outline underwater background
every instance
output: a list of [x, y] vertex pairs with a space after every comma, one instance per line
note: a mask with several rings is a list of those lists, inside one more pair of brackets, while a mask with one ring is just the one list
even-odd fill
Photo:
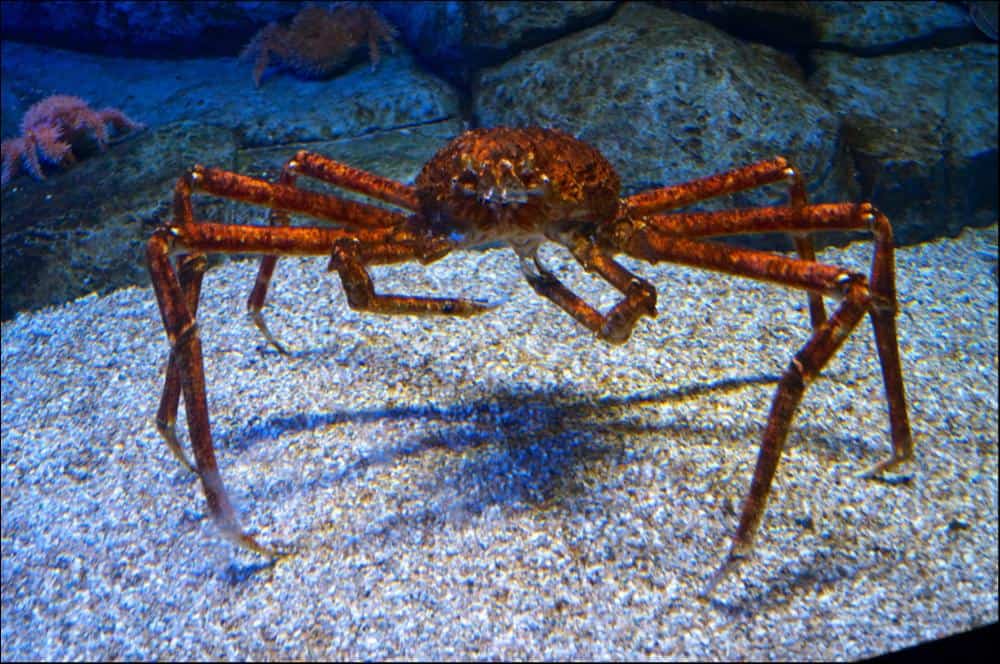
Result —
[[[96, 110], [113, 107], [146, 128], [131, 135], [101, 121], [121, 143], [101, 154], [90, 130], [78, 132], [72, 170], [41, 152], [40, 170], [62, 176], [38, 182], [25, 166], [3, 186], [2, 316], [126, 285], [147, 283], [143, 246], [153, 228], [168, 214], [173, 182], [186, 167], [200, 163], [273, 178], [298, 147], [304, 147], [396, 179], [411, 181], [425, 160], [466, 127], [535, 124], [563, 129], [600, 149], [619, 170], [625, 194], [698, 177], [781, 154], [801, 169], [814, 201], [871, 200], [888, 215], [901, 245], [957, 234], [963, 227], [993, 225], [997, 215], [997, 124], [996, 41], [974, 23], [966, 5], [947, 3], [614, 3], [377, 3], [377, 24], [338, 33], [345, 10], [312, 4], [297, 33], [290, 27], [301, 3], [237, 2], [3, 2], [2, 137], [19, 137], [23, 115], [33, 105], [53, 95], [78, 96]], [[704, 207], [780, 202], [784, 191], [748, 192]], [[234, 206], [208, 200], [201, 209], [206, 219], [232, 220]], [[374, 154], [364, 146], [375, 135], [384, 143]], [[24, 163], [17, 154], [5, 156], [5, 169]], [[257, 76], [262, 51], [271, 54]]]
[[[0, 4], [0, 131], [4, 140], [2, 202], [3, 658], [714, 658], [853, 658], [885, 652], [997, 621], [997, 2], [370, 2], [4, 2]], [[621, 347], [606, 347], [527, 287], [510, 251], [460, 253], [430, 267], [407, 265], [373, 270], [378, 287], [390, 292], [463, 294], [507, 303], [495, 313], [470, 321], [380, 317], [351, 311], [324, 260], [284, 260], [268, 300], [269, 318], [297, 351], [287, 358], [267, 348], [244, 314], [256, 264], [213, 258], [200, 311], [212, 421], [224, 476], [250, 528], [296, 545], [300, 553], [270, 568], [221, 540], [206, 517], [200, 487], [166, 450], [153, 425], [168, 347], [145, 265], [145, 242], [170, 215], [174, 182], [195, 162], [272, 180], [301, 147], [407, 183], [444, 143], [468, 128], [500, 125], [558, 127], [597, 147], [619, 171], [625, 195], [784, 154], [802, 172], [813, 202], [871, 201], [889, 216], [898, 243], [899, 335], [918, 457], [905, 481], [892, 485], [853, 477], [888, 451], [888, 426], [874, 343], [863, 324], [809, 392], [795, 421], [762, 528], [758, 555], [709, 602], [697, 598], [732, 532], [778, 374], [809, 333], [804, 295], [669, 264], [635, 268], [660, 290], [660, 312]], [[820, 260], [868, 273], [872, 244], [865, 234], [830, 234]], [[263, 209], [199, 195], [198, 218], [265, 224]], [[554, 250], [546, 259], [568, 285], [604, 308], [615, 299]], [[784, 203], [786, 192], [774, 186], [704, 203], [704, 209]], [[784, 235], [741, 239], [758, 247], [788, 249]]]

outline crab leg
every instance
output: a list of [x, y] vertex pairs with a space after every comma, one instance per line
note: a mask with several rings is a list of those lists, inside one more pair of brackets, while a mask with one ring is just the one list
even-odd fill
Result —
[[[288, 351], [271, 332], [262, 314], [262, 310], [270, 282], [278, 261], [278, 255], [274, 254], [262, 256], [254, 286], [247, 300], [247, 310], [252, 321], [265, 338], [279, 353], [287, 355]], [[290, 218], [287, 211], [279, 209], [272, 209], [267, 217], [269, 225], [286, 227], [290, 225]], [[287, 186], [294, 186], [296, 178], [295, 168], [292, 166], [294, 159], [283, 166], [277, 183]]]
[[[270, 330], [263, 317], [262, 310], [270, 282], [277, 264], [278, 255], [274, 254], [262, 256], [254, 286], [247, 300], [247, 308], [250, 318], [265, 338], [279, 353], [288, 355], [289, 351], [280, 343]], [[269, 215], [269, 225], [286, 227], [290, 225], [289, 215], [281, 210], [272, 210]]]
[[414, 187], [385, 177], [352, 167], [346, 164], [312, 152], [300, 150], [287, 166], [302, 175], [312, 177], [347, 190], [355, 192], [401, 207], [410, 211], [416, 211], [419, 207], [419, 201]]
[[[211, 438], [206, 395], [201, 344], [193, 314], [187, 303], [187, 297], [169, 259], [171, 240], [169, 229], [160, 229], [153, 234], [147, 246], [147, 259], [162, 318], [171, 346], [171, 357], [175, 363], [175, 376], [179, 373], [184, 399], [189, 431], [197, 467], [211, 515], [226, 538], [244, 547], [273, 558], [277, 553], [262, 546], [251, 536], [243, 532], [219, 474]], [[168, 366], [165, 393], [172, 390], [171, 370]]]
[[840, 306], [833, 315], [816, 329], [808, 341], [793, 358], [781, 376], [768, 418], [750, 487], [743, 504], [739, 523], [729, 552], [723, 564], [710, 580], [704, 592], [708, 594], [727, 575], [752, 553], [753, 539], [762, 519], [770, 489], [793, 418], [807, 386], [820, 372], [855, 327], [871, 303], [870, 294], [864, 280], [852, 280]]
[[674, 209], [716, 197], [791, 179], [792, 195], [793, 199], [799, 197], [804, 204], [805, 197], [803, 184], [796, 172], [782, 156], [774, 159], [760, 162], [732, 170], [683, 183], [645, 191], [624, 199], [624, 203], [633, 217], [642, 217], [667, 210]]
[[528, 282], [536, 292], [550, 300], [606, 342], [618, 344], [626, 342], [638, 320], [643, 315], [656, 316], [656, 292], [652, 285], [627, 270], [586, 238], [581, 237], [570, 240], [569, 250], [588, 272], [596, 272], [626, 296], [606, 314], [602, 314], [569, 289], [553, 274], [542, 265], [537, 255], [537, 247], [518, 252], [522, 270]]
[[[179, 461], [192, 472], [196, 470], [183, 452], [176, 435], [176, 418], [181, 390], [181, 377], [176, 354], [172, 346], [167, 364], [165, 382], [156, 419], [156, 426], [158, 431], [170, 450]], [[202, 279], [206, 264], [204, 254], [179, 255], [177, 261], [179, 268], [179, 281], [186, 305], [193, 318], [196, 314], [200, 295]], [[190, 188], [187, 182], [180, 180], [175, 185], [173, 205], [174, 220], [181, 225], [190, 225], [194, 223], [190, 197]]]
[[[183, 452], [176, 435], [176, 419], [181, 391], [181, 376], [176, 353], [172, 346], [168, 359], [164, 387], [156, 419], [156, 427], [170, 450], [180, 462], [192, 472], [196, 472], [194, 466]], [[207, 263], [204, 254], [182, 255], [177, 259], [180, 285], [188, 310], [192, 317], [196, 316], [202, 279]]]
[[289, 184], [271, 182], [218, 169], [198, 165], [181, 181], [187, 184], [190, 191], [198, 190], [243, 202], [310, 216], [342, 225], [364, 228], [381, 228], [398, 225], [406, 220], [406, 215], [380, 207], [298, 188]]
[[420, 242], [399, 242], [367, 243], [350, 240], [335, 243], [327, 269], [338, 271], [350, 307], [354, 309], [386, 314], [433, 315], [449, 315], [465, 317], [482, 313], [491, 309], [497, 305], [458, 298], [444, 298], [375, 293], [372, 280], [364, 266], [374, 264], [388, 264], [417, 259], [426, 264], [438, 259], [451, 248], [446, 245], [431, 245]]
[[[680, 184], [651, 190], [626, 198], [624, 202], [633, 217], [643, 217], [716, 197], [787, 180], [789, 184], [789, 201], [792, 208], [799, 209], [807, 205], [807, 196], [804, 182], [796, 169], [791, 166], [786, 158], [780, 157]], [[805, 233], [792, 231], [791, 235], [796, 251], [803, 260], [815, 261], [815, 250], [811, 237]], [[822, 296], [810, 292], [808, 296], [811, 323], [814, 330], [826, 317]], [[749, 229], [740, 232], [755, 232]]]
[[806, 233], [818, 231], [870, 229], [872, 222], [868, 217], [875, 214], [874, 208], [868, 203], [836, 203], [810, 205], [797, 208], [784, 206], [736, 209], [708, 212], [677, 213], [644, 217], [639, 224], [665, 236], [673, 236], [689, 238], [704, 238], [734, 234], [788, 232]]
[[[175, 200], [175, 216], [183, 225], [165, 227], [155, 231], [147, 246], [147, 259], [162, 318], [171, 346], [163, 392], [157, 416], [157, 427], [172, 452], [187, 467], [192, 468], [177, 440], [175, 426], [179, 397], [183, 393], [190, 437], [195, 460], [194, 468], [200, 477], [212, 517], [227, 538], [248, 549], [273, 557], [277, 553], [257, 543], [255, 539], [242, 531], [219, 474], [210, 433], [200, 341], [195, 320], [204, 268], [204, 252], [213, 251], [257, 253], [279, 251], [285, 254], [326, 255], [338, 240], [362, 237], [375, 244], [384, 241], [390, 233], [389, 229], [348, 231], [344, 229], [241, 226], [190, 222], [191, 212], [188, 196], [178, 196]], [[194, 252], [178, 257], [178, 272], [172, 266], [169, 256], [175, 246]]]
[[[278, 179], [278, 185], [294, 186], [297, 175], [304, 175], [411, 210], [416, 210], [419, 204], [413, 187], [347, 165], [314, 153], [302, 150], [284, 165]], [[270, 281], [278, 260], [278, 255], [267, 255], [262, 257], [255, 283], [247, 302], [247, 308], [252, 320], [271, 345], [285, 355], [288, 351], [271, 333], [261, 313]], [[269, 216], [269, 225], [289, 226], [290, 220], [287, 211], [273, 208]]]
[[[337, 228], [237, 226], [212, 223], [191, 223], [158, 229], [147, 244], [147, 261], [163, 322], [171, 345], [163, 394], [157, 420], [158, 428], [172, 451], [187, 467], [192, 466], [181, 452], [174, 429], [179, 397], [183, 394], [196, 471], [200, 478], [211, 515], [224, 535], [234, 543], [272, 558], [280, 554], [265, 547], [243, 531], [219, 473], [210, 431], [201, 344], [195, 320], [203, 272], [203, 252], [253, 253], [279, 253], [283, 255], [331, 255], [331, 268], [339, 271], [349, 303], [354, 308], [393, 314], [435, 314], [469, 316], [489, 310], [493, 306], [465, 299], [376, 294], [364, 265], [402, 262], [415, 259], [428, 264], [446, 254], [453, 246], [446, 240], [431, 240], [405, 230], [391, 228], [350, 230]], [[178, 272], [170, 262], [170, 253], [178, 247], [195, 253], [178, 258]], [[186, 197], [177, 200], [178, 218], [189, 219]]]
[[[305, 159], [301, 164], [294, 159], [285, 165], [276, 184], [226, 171], [197, 165], [184, 177], [179, 180], [175, 188], [175, 221], [178, 227], [193, 223], [190, 211], [190, 195], [196, 190], [272, 208], [269, 224], [287, 226], [289, 222], [288, 213], [301, 213], [350, 227], [373, 228], [387, 228], [401, 224], [406, 219], [406, 215], [368, 204], [338, 198], [300, 189], [294, 186], [296, 171], [301, 168], [308, 175], [332, 178], [335, 184], [341, 180], [364, 172], [345, 166], [338, 171], [333, 165], [337, 162], [324, 162], [304, 150], [296, 156]], [[277, 262], [277, 255], [267, 254], [262, 260], [255, 283], [247, 304], [251, 318], [268, 341], [280, 352], [287, 352], [270, 331], [261, 313], [268, 286]], [[393, 188], [387, 179], [372, 175], [361, 183], [363, 193], [379, 194], [391, 202], [408, 200], [404, 185]], [[186, 209], [186, 215], [178, 213], [182, 209]]]
[[[869, 204], [808, 206], [802, 209], [770, 208], [695, 215], [674, 215], [650, 218], [627, 236], [619, 235], [620, 248], [628, 254], [654, 263], [665, 260], [783, 284], [843, 299], [835, 315], [818, 326], [782, 376], [770, 412], [751, 486], [743, 505], [740, 522], [727, 561], [712, 580], [709, 589], [752, 550], [753, 537], [759, 525], [791, 420], [809, 381], [819, 373], [866, 311], [871, 315], [888, 400], [893, 454], [864, 473], [869, 475], [889, 470], [913, 456], [913, 443], [907, 415], [894, 318], [897, 312], [891, 227], [884, 215]], [[790, 225], [795, 229], [870, 227], [875, 235], [875, 249], [870, 281], [835, 267], [764, 252], [711, 243], [682, 236], [733, 232], [731, 228], [782, 230]]]
[[873, 301], [870, 312], [889, 408], [893, 453], [859, 475], [870, 477], [893, 469], [913, 456], [913, 445], [905, 398], [895, 318], [898, 312], [898, 304], [895, 282], [894, 246], [890, 222], [880, 211], [874, 210], [873, 230], [875, 234], [875, 248], [870, 279]]

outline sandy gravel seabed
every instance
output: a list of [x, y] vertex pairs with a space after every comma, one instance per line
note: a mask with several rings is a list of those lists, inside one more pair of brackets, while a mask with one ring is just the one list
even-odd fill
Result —
[[[660, 289], [659, 319], [643, 321], [625, 347], [604, 346], [525, 285], [510, 251], [455, 255], [427, 269], [412, 265], [374, 270], [382, 292], [446, 293], [509, 301], [499, 309], [473, 320], [382, 317], [352, 312], [322, 259], [281, 261], [267, 312], [276, 335], [299, 350], [289, 359], [267, 349], [242, 311], [256, 266], [233, 262], [206, 275], [201, 313], [212, 421], [223, 474], [248, 526], [266, 542], [294, 544], [299, 553], [272, 567], [218, 539], [196, 481], [175, 462], [153, 428], [167, 346], [150, 288], [132, 288], [18, 318], [2, 327], [2, 659], [574, 658], [855, 659], [997, 621], [997, 285], [987, 251], [996, 252], [996, 227], [899, 251], [900, 337], [917, 457], [907, 482], [892, 484], [853, 477], [889, 451], [888, 425], [879, 369], [867, 320], [806, 395], [783, 459], [753, 561], [704, 603], [696, 597], [723, 556], [749, 476], [777, 376], [808, 333], [804, 294], [672, 266], [635, 266]], [[569, 284], [605, 308], [614, 297], [559, 253], [547, 258]], [[824, 251], [822, 260], [867, 271], [871, 247]]]

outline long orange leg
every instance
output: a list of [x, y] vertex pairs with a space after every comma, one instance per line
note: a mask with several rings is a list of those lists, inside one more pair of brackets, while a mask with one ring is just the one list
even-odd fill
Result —
[[[156, 426], [158, 431], [170, 450], [181, 463], [191, 471], [196, 469], [183, 452], [176, 435], [176, 419], [181, 391], [181, 376], [177, 357], [172, 346], [168, 359], [162, 395], [156, 418]], [[200, 294], [202, 279], [206, 265], [204, 254], [188, 254], [177, 257], [180, 288], [184, 295], [184, 300], [192, 316], [196, 315]], [[186, 182], [179, 180], [175, 187], [173, 204], [174, 218], [179, 224], [194, 224], [190, 198], [190, 189]]]
[[[169, 255], [171, 243], [169, 230], [161, 229], [154, 233], [147, 246], [147, 259], [162, 318], [171, 346], [170, 354], [180, 378], [188, 424], [197, 470], [213, 520], [228, 539], [248, 549], [269, 557], [276, 557], [276, 552], [262, 546], [251, 536], [243, 532], [219, 474], [210, 432], [201, 345], [196, 324], [181, 283], [170, 263]], [[168, 368], [166, 392], [170, 388], [172, 371]]]
[[876, 243], [870, 280], [873, 296], [873, 304], [870, 310], [870, 317], [874, 331], [890, 413], [891, 437], [893, 448], [892, 454], [859, 475], [863, 477], [871, 477], [893, 469], [914, 456], [910, 425], [908, 419], [899, 352], [896, 319], [898, 312], [898, 302], [895, 284], [894, 246], [890, 222], [880, 211], [875, 210], [873, 225]]
[[[181, 227], [194, 223], [191, 211], [190, 196], [195, 191], [202, 191], [224, 197], [272, 208], [268, 219], [272, 226], [288, 226], [288, 213], [300, 213], [335, 223], [344, 227], [357, 227], [361, 229], [385, 229], [401, 225], [408, 218], [405, 214], [368, 204], [344, 199], [298, 188], [294, 185], [297, 173], [303, 171], [308, 175], [323, 176], [322, 164], [317, 165], [312, 154], [301, 150], [296, 156], [302, 163], [293, 159], [285, 165], [277, 183], [270, 182], [222, 170], [197, 165], [184, 177], [180, 179], [175, 189], [175, 219]], [[267, 253], [262, 259], [254, 287], [248, 299], [247, 306], [252, 320], [267, 340], [281, 353], [288, 352], [270, 331], [261, 313], [267, 290], [277, 262], [277, 254]], [[360, 173], [368, 176], [361, 186], [362, 192], [376, 194], [385, 190], [384, 196], [405, 199], [405, 186], [343, 165], [347, 175], [354, 177]], [[223, 247], [223, 251], [238, 252], [240, 247], [228, 248]], [[391, 191], [391, 184], [396, 184], [399, 190]]]
[[793, 197], [801, 195], [804, 204], [804, 189], [801, 185], [801, 180], [785, 158], [777, 156], [775, 159], [764, 161], [683, 183], [645, 191], [626, 198], [624, 202], [632, 217], [643, 217], [692, 204], [720, 196], [784, 181], [791, 180], [793, 188], [803, 188], [803, 192], [793, 192]]
[[[147, 246], [147, 260], [162, 319], [171, 347], [160, 414], [162, 418], [161, 432], [172, 450], [188, 466], [173, 431], [179, 390], [183, 395], [196, 472], [200, 479], [212, 519], [228, 539], [243, 547], [269, 557], [281, 555], [244, 532], [219, 474], [210, 428], [201, 344], [194, 314], [200, 290], [201, 274], [192, 258], [181, 258], [179, 276], [169, 256], [174, 249], [183, 249], [198, 257], [208, 252], [228, 252], [294, 255], [332, 255], [331, 266], [340, 272], [350, 306], [383, 313], [414, 313], [468, 316], [488, 310], [491, 306], [471, 300], [376, 294], [363, 265], [418, 260], [427, 263], [440, 258], [453, 247], [447, 240], [429, 239], [419, 232], [392, 228], [347, 230], [338, 228], [237, 226], [194, 222], [163, 227], [154, 232]], [[189, 198], [184, 194], [175, 200], [178, 220], [190, 220]], [[183, 180], [177, 187], [182, 193], [186, 186]]]
[[[895, 285], [894, 249], [891, 226], [887, 218], [870, 203], [813, 204], [800, 209], [780, 207], [701, 213], [683, 213], [653, 216], [642, 221], [649, 226], [627, 237], [618, 235], [611, 239], [635, 245], [622, 249], [628, 253], [642, 250], [642, 245], [651, 243], [665, 249], [673, 242], [684, 244], [683, 238], [701, 238], [734, 233], [761, 232], [808, 232], [820, 230], [870, 230], [874, 233], [875, 245], [871, 275], [871, 288], [873, 296], [872, 317], [885, 378], [886, 389], [893, 421], [893, 441], [908, 439], [909, 435], [899, 362], [894, 319], [898, 309]], [[752, 257], [737, 268], [703, 266], [721, 271], [754, 277]], [[719, 247], [710, 243], [695, 243], [703, 247]], [[747, 253], [733, 250], [734, 262], [736, 257]], [[810, 289], [809, 284], [788, 284]], [[814, 263], [818, 269], [827, 267]]]
[[[807, 386], [819, 373], [853, 330], [871, 303], [870, 291], [864, 281], [852, 279], [842, 302], [833, 315], [815, 330], [810, 338], [794, 357], [781, 376], [768, 418], [750, 487], [743, 504], [739, 523], [728, 555], [722, 566], [710, 580], [704, 592], [709, 594], [718, 583], [752, 553], [754, 536], [762, 519], [770, 489], [793, 418]], [[912, 448], [912, 442], [908, 440], [906, 446]]]
[[[157, 429], [170, 450], [179, 461], [191, 471], [196, 472], [194, 466], [183, 452], [176, 435], [176, 419], [181, 391], [181, 375], [175, 350], [171, 348], [167, 363], [164, 387], [156, 419]], [[187, 307], [192, 316], [196, 315], [200, 294], [201, 283], [206, 266], [206, 260], [203, 254], [182, 255], [177, 258], [180, 287]]]
[[[751, 485], [742, 508], [740, 521], [727, 560], [711, 582], [707, 592], [752, 551], [753, 538], [759, 526], [790, 424], [807, 384], [819, 373], [866, 312], [872, 317], [890, 415], [893, 454], [869, 470], [869, 474], [888, 470], [913, 456], [913, 443], [907, 414], [894, 319], [898, 308], [894, 284], [893, 243], [889, 221], [867, 203], [808, 206], [804, 208], [767, 208], [709, 213], [666, 215], [643, 220], [629, 232], [620, 228], [611, 232], [623, 252], [651, 262], [670, 261], [778, 283], [842, 299], [841, 304], [832, 317], [819, 325], [782, 375], [769, 415]], [[875, 234], [875, 249], [870, 282], [858, 275], [827, 265], [754, 250], [732, 247], [685, 237], [728, 233], [735, 229], [813, 230], [820, 228], [856, 228], [869, 227]]]
[[406, 214], [370, 204], [303, 189], [289, 184], [271, 182], [223, 170], [197, 165], [181, 180], [188, 183], [189, 191], [197, 190], [227, 198], [293, 213], [297, 213], [332, 222], [342, 227], [373, 228], [385, 228], [402, 224], [407, 218]]
[[[176, 183], [173, 207], [175, 223], [156, 232], [147, 246], [147, 260], [171, 347], [156, 424], [169, 449], [185, 467], [196, 471], [200, 478], [213, 518], [227, 537], [245, 547], [266, 555], [275, 554], [243, 533], [219, 476], [209, 429], [200, 342], [195, 322], [204, 268], [204, 251], [264, 253], [268, 250], [283, 250], [287, 253], [327, 254], [337, 239], [356, 237], [357, 233], [327, 229], [304, 229], [295, 233], [269, 233], [263, 228], [201, 224], [194, 221], [191, 200], [192, 186], [199, 178], [197, 169]], [[193, 466], [182, 450], [176, 435], [176, 417], [182, 392], [195, 461]], [[175, 243], [192, 252], [178, 257], [178, 273], [170, 264], [169, 253]], [[382, 241], [389, 232], [360, 231], [371, 241]]]
[[[265, 338], [279, 353], [287, 355], [289, 351], [271, 332], [263, 316], [262, 311], [269, 285], [277, 265], [278, 255], [274, 254], [262, 256], [253, 287], [247, 301], [247, 311], [252, 321]], [[290, 226], [290, 218], [285, 210], [273, 209], [269, 212], [268, 219], [269, 226]], [[294, 185], [295, 174], [286, 165], [279, 177], [279, 184]]]
[[[644, 217], [723, 195], [786, 181], [789, 187], [789, 203], [792, 208], [799, 209], [808, 205], [807, 196], [804, 182], [799, 173], [785, 158], [779, 157], [684, 183], [646, 191], [627, 198], [623, 201], [632, 217]], [[811, 236], [802, 232], [790, 232], [796, 251], [803, 260], [815, 261], [815, 251]], [[810, 292], [808, 296], [811, 323], [814, 330], [827, 317], [821, 295]], [[744, 232], [755, 232], [752, 228]]]
[[294, 169], [299, 173], [366, 196], [389, 203], [410, 211], [415, 211], [420, 207], [415, 187], [359, 169], [318, 154], [302, 150], [293, 157]]
[[[277, 184], [294, 187], [297, 175], [304, 175], [411, 210], [416, 210], [418, 206], [415, 190], [411, 186], [358, 169], [317, 154], [302, 150], [284, 165]], [[278, 259], [278, 255], [267, 255], [262, 257], [255, 283], [247, 302], [248, 313], [255, 324], [270, 344], [281, 353], [288, 354], [287, 350], [270, 331], [261, 312]], [[269, 215], [269, 225], [289, 226], [290, 220], [287, 211], [273, 208]]]
[[[293, 160], [283, 170], [278, 182], [274, 183], [222, 170], [196, 165], [191, 172], [178, 182], [174, 199], [184, 198], [189, 209], [191, 192], [198, 190], [224, 197], [271, 208], [275, 213], [271, 218], [271, 224], [285, 224], [289, 213], [300, 213], [343, 226], [362, 229], [385, 228], [401, 225], [407, 218], [405, 214], [369, 204], [344, 199], [294, 187], [295, 171], [301, 166]], [[262, 262], [255, 285], [248, 302], [251, 318], [267, 339], [280, 351], [286, 351], [269, 330], [260, 312], [266, 293], [267, 287], [277, 261], [276, 257], [269, 253]], [[240, 248], [232, 248], [230, 252], [239, 252]], [[300, 155], [306, 157], [310, 154], [303, 151]]]

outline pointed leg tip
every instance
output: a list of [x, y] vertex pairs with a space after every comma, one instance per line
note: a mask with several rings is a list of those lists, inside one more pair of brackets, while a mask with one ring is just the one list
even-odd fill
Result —
[[174, 422], [167, 422], [157, 419], [155, 425], [160, 435], [168, 446], [168, 448], [178, 461], [191, 472], [197, 473], [195, 466], [190, 461], [184, 453], [177, 438], [175, 424]]
[[712, 595], [719, 584], [721, 582], [727, 578], [741, 565], [751, 557], [753, 550], [752, 543], [734, 540], [728, 553], [725, 559], [721, 565], [712, 575], [704, 588], [698, 596], [702, 600], [710, 600]]
[[510, 294], [506, 294], [495, 300], [485, 300], [477, 299], [472, 301], [479, 309], [476, 313], [484, 313], [500, 307], [508, 302], [511, 298]]
[[269, 329], [260, 311], [251, 311], [249, 315], [252, 321], [262, 334], [269, 345], [273, 347], [278, 353], [287, 356], [291, 355], [293, 350], [279, 342]]
[[292, 351], [286, 346], [282, 344], [273, 338], [269, 338], [268, 343], [280, 354], [286, 356], [292, 355]]
[[294, 549], [290, 547], [273, 548], [260, 544], [255, 537], [240, 530], [238, 526], [231, 528], [224, 528], [223, 533], [224, 537], [241, 548], [257, 554], [269, 559], [271, 563], [275, 562], [294, 553]]
[[895, 483], [909, 479], [911, 474], [895, 472], [898, 466], [908, 460], [908, 457], [900, 457], [893, 455], [882, 460], [864, 470], [855, 473], [855, 477], [865, 479], [882, 479], [888, 482]]

